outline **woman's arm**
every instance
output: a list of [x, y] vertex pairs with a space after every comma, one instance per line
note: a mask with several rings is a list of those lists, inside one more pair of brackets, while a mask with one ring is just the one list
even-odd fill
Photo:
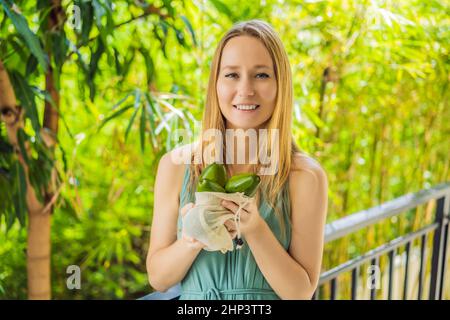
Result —
[[260, 227], [244, 236], [260, 269], [266, 279], [275, 292], [283, 299], [311, 299], [319, 281], [323, 249], [324, 229], [328, 204], [328, 199], [327, 195], [328, 183], [325, 172], [317, 163], [309, 164], [311, 170], [292, 171], [290, 177], [290, 185], [292, 236], [289, 250], [287, 253], [263, 219], [261, 219]]
[[[182, 280], [196, 258], [202, 247], [199, 243], [193, 243], [184, 238], [177, 239], [177, 224], [179, 204], [179, 188], [174, 188], [175, 185], [181, 185], [180, 179], [183, 175], [184, 169], [184, 165], [175, 165], [169, 152], [163, 156], [159, 162], [154, 191], [154, 206], [149, 249], [146, 262], [148, 277], [151, 286], [156, 290], [161, 291], [165, 291]], [[187, 210], [189, 206], [185, 206], [182, 210], [183, 215]]]

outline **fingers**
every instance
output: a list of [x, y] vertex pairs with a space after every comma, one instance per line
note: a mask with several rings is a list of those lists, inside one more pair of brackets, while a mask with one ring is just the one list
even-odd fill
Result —
[[232, 239], [234, 239], [237, 235], [236, 226], [233, 220], [227, 220], [224, 224]]
[[[221, 203], [222, 206], [227, 209], [234, 213], [236, 213], [239, 207], [237, 204], [231, 201], [229, 201], [223, 200]], [[248, 204], [245, 208], [247, 209], [241, 208], [241, 212], [247, 212], [248, 206]]]
[[234, 221], [230, 220], [227, 220], [224, 224], [228, 231], [232, 231], [236, 230], [236, 227]]
[[190, 209], [194, 207], [194, 203], [189, 203], [185, 205], [181, 210], [181, 215], [184, 216]]
[[223, 200], [221, 203], [222, 206], [227, 209], [233, 212], [233, 213], [237, 213], [236, 212], [238, 208], [238, 207], [234, 202], [230, 201]]

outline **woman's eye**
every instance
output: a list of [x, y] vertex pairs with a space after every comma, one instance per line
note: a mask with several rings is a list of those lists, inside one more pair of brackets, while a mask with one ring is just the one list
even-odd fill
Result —
[[232, 73], [225, 75], [225, 77], [232, 78], [235, 76], [237, 76], [237, 74], [235, 73]]
[[[265, 73], [260, 73], [255, 76], [258, 78], [269, 78], [269, 75]], [[229, 73], [231, 74], [226, 74], [225, 77], [229, 78], [233, 78], [238, 77], [237, 73]]]

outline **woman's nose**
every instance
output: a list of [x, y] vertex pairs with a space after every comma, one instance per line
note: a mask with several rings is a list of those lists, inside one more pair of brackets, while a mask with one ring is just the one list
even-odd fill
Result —
[[238, 90], [239, 96], [253, 96], [255, 92], [254, 91], [253, 85], [250, 80], [242, 79], [240, 85], [239, 83], [239, 88]]

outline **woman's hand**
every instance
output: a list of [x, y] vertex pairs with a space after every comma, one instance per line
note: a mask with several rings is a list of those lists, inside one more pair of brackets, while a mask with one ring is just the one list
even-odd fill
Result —
[[[255, 199], [254, 199], [244, 207], [240, 209], [240, 227], [241, 235], [245, 236], [251, 233], [256, 232], [259, 230], [264, 221], [259, 212]], [[239, 207], [236, 203], [232, 201], [222, 200], [222, 206], [229, 210], [235, 215]], [[234, 220], [229, 220], [224, 223], [233, 239], [235, 238], [237, 233], [235, 224]]]
[[[182, 240], [184, 240], [189, 247], [195, 249], [202, 249], [207, 246], [206, 245], [199, 241], [193, 238], [186, 235], [185, 236], [184, 229], [182, 229]], [[181, 213], [182, 217], [191, 209], [195, 206], [194, 205], [193, 203], [188, 203], [181, 209]]]

